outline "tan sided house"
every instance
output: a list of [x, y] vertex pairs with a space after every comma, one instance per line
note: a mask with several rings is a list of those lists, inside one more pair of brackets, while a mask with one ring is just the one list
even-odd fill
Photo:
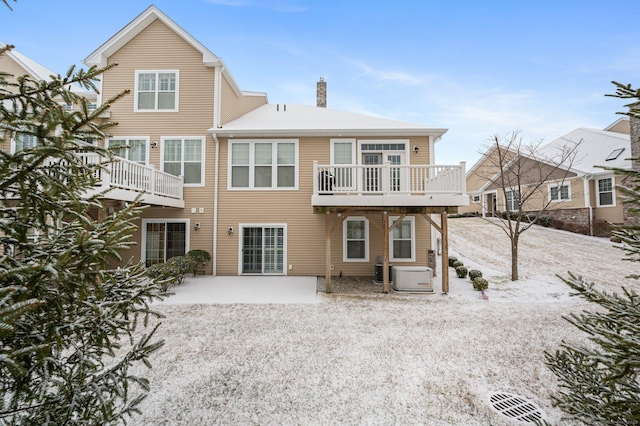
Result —
[[107, 119], [120, 123], [104, 144], [118, 150], [119, 159], [103, 177], [102, 186], [114, 188], [106, 205], [116, 210], [143, 192], [142, 202], [151, 206], [144, 211], [134, 238], [137, 245], [122, 256], [143, 262], [148, 266], [195, 249], [207, 250], [214, 259], [207, 272], [214, 275], [264, 275], [373, 276], [375, 263], [382, 259], [386, 291], [388, 287], [387, 265], [427, 266], [427, 251], [434, 247], [437, 232], [443, 232], [443, 247], [446, 243], [446, 213], [467, 204], [464, 163], [447, 166], [434, 165], [435, 144], [447, 130], [326, 109], [326, 84], [321, 80], [318, 84], [318, 106], [269, 104], [265, 93], [241, 91], [224, 62], [154, 6], [151, 6], [87, 57], [84, 64], [102, 66], [119, 63], [103, 76], [97, 104], [128, 88], [132, 93], [114, 104]]
[[[623, 178], [599, 166], [627, 169], [631, 168], [630, 126], [628, 118], [622, 118], [603, 130], [584, 128], [579, 128], [537, 149], [538, 158], [551, 158], [570, 144], [576, 144], [575, 156], [570, 164], [561, 165], [558, 171], [549, 175], [539, 197], [533, 197], [525, 207], [526, 211], [537, 211], [544, 205], [548, 205], [545, 215], [555, 219], [572, 222], [593, 233], [593, 225], [597, 220], [620, 224], [625, 222], [626, 213], [616, 193], [616, 185], [623, 184]], [[460, 209], [461, 212], [473, 212], [485, 217], [516, 209], [517, 189], [507, 188], [503, 191], [495, 159], [496, 149], [491, 147], [469, 171], [466, 178], [470, 204]], [[513, 151], [507, 152], [510, 161], [518, 155]], [[540, 170], [550, 165], [540, 165]]]

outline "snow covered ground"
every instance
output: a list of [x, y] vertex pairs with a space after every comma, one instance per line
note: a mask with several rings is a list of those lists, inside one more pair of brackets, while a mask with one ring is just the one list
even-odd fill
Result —
[[636, 282], [622, 278], [638, 265], [620, 260], [623, 253], [607, 240], [536, 227], [522, 236], [520, 269], [523, 280], [511, 283], [508, 278], [510, 269], [508, 239], [493, 225], [478, 219], [451, 219], [450, 251], [471, 268], [482, 270], [490, 283], [487, 301], [471, 288], [470, 280], [451, 277], [450, 295], [318, 294], [319, 303], [259, 304], [211, 304], [197, 303], [162, 304], [155, 307], [166, 315], [158, 337], [166, 340], [166, 345], [155, 354], [151, 371], [141, 367], [135, 372], [149, 377], [152, 390], [142, 407], [143, 415], [132, 418], [132, 425], [286, 424], [429, 425], [512, 425], [517, 423], [493, 411], [487, 399], [492, 391], [508, 392], [524, 396], [541, 407], [552, 424], [567, 425], [575, 423], [560, 420], [560, 413], [550, 405], [549, 395], [557, 389], [555, 377], [544, 365], [544, 351], [555, 351], [562, 341], [587, 343], [586, 338], [561, 317], [590, 307], [583, 301], [569, 296], [568, 288], [555, 275], [571, 270], [611, 291], [619, 291], [620, 284], [638, 289]]

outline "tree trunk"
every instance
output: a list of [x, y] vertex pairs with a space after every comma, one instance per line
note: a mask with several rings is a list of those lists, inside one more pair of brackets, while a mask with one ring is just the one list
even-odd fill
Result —
[[518, 277], [518, 244], [519, 236], [516, 235], [511, 237], [511, 280], [516, 282], [519, 278]]

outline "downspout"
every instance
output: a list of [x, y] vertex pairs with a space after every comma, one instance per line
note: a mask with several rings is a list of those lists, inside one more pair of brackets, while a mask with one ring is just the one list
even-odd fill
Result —
[[[219, 177], [219, 161], [220, 143], [216, 133], [212, 131], [212, 137], [215, 142], [214, 189], [214, 198], [213, 237], [213, 276], [217, 276], [217, 257], [218, 233]], [[214, 95], [213, 128], [217, 129], [222, 127], [220, 121], [221, 97], [221, 81], [223, 66], [215, 66], [214, 89]]]
[[220, 145], [219, 140], [216, 134], [212, 132], [212, 136], [215, 142], [215, 160], [214, 183], [214, 206], [213, 229], [213, 276], [217, 276], [217, 256], [218, 234], [218, 203], [219, 191], [218, 187], [219, 177], [219, 147]]
[[593, 208], [591, 204], [590, 185], [590, 180], [594, 175], [588, 174], [583, 177], [585, 205], [588, 209], [589, 213], [589, 224], [590, 236], [593, 236]]

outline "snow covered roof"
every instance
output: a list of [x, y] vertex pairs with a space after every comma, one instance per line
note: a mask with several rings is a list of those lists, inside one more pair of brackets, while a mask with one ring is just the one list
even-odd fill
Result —
[[[20, 66], [32, 77], [39, 80], [50, 81], [52, 80], [51, 75], [58, 75], [59, 73], [54, 72], [33, 60], [13, 49], [4, 53]], [[71, 91], [81, 96], [96, 99], [96, 94], [83, 88], [76, 84], [71, 84], [70, 89]], [[0, 42], [0, 49], [6, 46], [5, 44]]]
[[437, 138], [443, 135], [448, 129], [430, 127], [423, 125], [364, 115], [311, 106], [291, 104], [266, 104], [224, 125], [220, 128], [213, 128], [208, 131], [218, 136], [233, 137], [284, 136], [335, 136], [339, 137], [356, 136], [433, 136]]
[[560, 152], [561, 148], [568, 143], [579, 143], [575, 160], [571, 168], [575, 171], [587, 174], [601, 174], [610, 172], [595, 166], [600, 166], [631, 169], [630, 135], [603, 130], [584, 128], [578, 128], [540, 148], [541, 153], [550, 157]]

